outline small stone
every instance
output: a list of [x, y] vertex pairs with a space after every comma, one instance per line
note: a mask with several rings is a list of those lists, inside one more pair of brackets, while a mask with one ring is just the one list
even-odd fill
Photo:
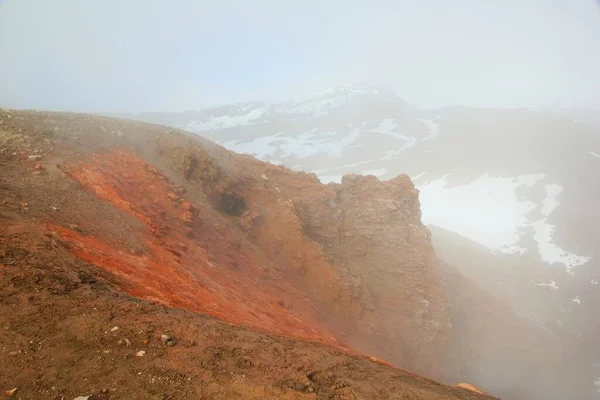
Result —
[[85, 396], [79, 396], [73, 399], [74, 400], [88, 400], [92, 397], [89, 395]]
[[79, 233], [82, 233], [83, 231], [78, 225], [74, 224], [71, 224], [69, 225], [70, 229], [71, 229]]
[[109, 390], [105, 388], [101, 390], [101, 393], [106, 394], [108, 391]]
[[138, 357], [144, 357], [146, 353], [145, 351], [142, 350], [138, 351], [135, 355]]
[[269, 179], [266, 175], [262, 174], [261, 177], [263, 180], [268, 181]]
[[130, 340], [128, 340], [127, 338], [123, 340], [125, 341], [127, 347], [131, 346], [131, 344]]
[[29, 155], [28, 158], [30, 160], [36, 161], [40, 161], [42, 158], [42, 156], [40, 155]]
[[5, 392], [6, 396], [11, 397], [18, 391], [18, 388], [14, 388], [9, 390], [8, 390]]
[[120, 329], [118, 328], [120, 327], [116, 326], [112, 328], [111, 331], [112, 332], [118, 331]]
[[168, 347], [172, 347], [176, 345], [176, 341], [172, 339], [172, 340], [167, 341], [166, 344]]
[[171, 337], [169, 335], [163, 334], [162, 333], [161, 338], [162, 343], [166, 344], [167, 342], [171, 341]]
[[42, 168], [41, 163], [40, 165], [39, 163], [35, 165], [34, 168], [35, 171], [40, 171], [44, 168]]
[[149, 342], [148, 339], [145, 339], [141, 342], [145, 345], [148, 345]]

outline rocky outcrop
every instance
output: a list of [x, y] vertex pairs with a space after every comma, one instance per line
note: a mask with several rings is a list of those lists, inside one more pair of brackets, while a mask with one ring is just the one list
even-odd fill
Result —
[[348, 175], [343, 178], [341, 184], [330, 184], [320, 197], [297, 196], [294, 200], [296, 210], [302, 221], [305, 234], [323, 246], [323, 251], [342, 277], [344, 284], [352, 287], [352, 295], [360, 310], [347, 337], [354, 347], [363, 348], [386, 359], [405, 364], [418, 371], [440, 375], [443, 367], [438, 362], [442, 357], [450, 330], [450, 324], [445, 302], [444, 289], [439, 276], [437, 261], [430, 243], [429, 231], [421, 224], [418, 193], [408, 176], [403, 175], [387, 182], [381, 182], [373, 176]]

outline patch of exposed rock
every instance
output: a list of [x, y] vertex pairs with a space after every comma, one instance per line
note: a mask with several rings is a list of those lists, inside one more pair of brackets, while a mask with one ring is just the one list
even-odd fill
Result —
[[351, 288], [352, 296], [360, 310], [353, 323], [348, 339], [353, 346], [421, 372], [440, 376], [443, 367], [439, 361], [443, 354], [451, 327], [445, 299], [444, 288], [439, 275], [437, 260], [431, 245], [429, 230], [422, 225], [418, 193], [408, 176], [402, 175], [387, 182], [381, 182], [373, 176], [346, 175], [340, 184], [330, 184], [331, 191], [323, 192], [322, 198], [307, 196], [295, 198], [296, 210], [302, 221], [305, 234], [322, 245], [325, 254], [342, 278], [342, 284]]

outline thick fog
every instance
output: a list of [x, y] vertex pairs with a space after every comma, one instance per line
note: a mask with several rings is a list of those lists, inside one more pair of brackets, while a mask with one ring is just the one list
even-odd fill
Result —
[[[504, 398], [561, 400], [600, 397], [600, 285], [600, 262], [598, 256], [600, 180], [600, 0], [413, 1], [403, 0], [176, 0], [0, 0], [0, 108], [62, 110], [124, 116], [187, 130], [214, 141], [228, 149], [297, 170], [315, 173], [322, 183], [339, 182], [349, 173], [372, 175], [384, 181], [406, 173], [418, 189], [421, 221], [428, 226], [446, 287], [453, 326], [449, 341], [451, 384], [464, 379]], [[231, 104], [256, 99], [266, 103]], [[185, 113], [216, 105], [226, 106]], [[478, 108], [441, 108], [456, 105]]]
[[245, 100], [299, 97], [341, 84], [373, 79], [386, 81], [396, 87], [400, 96], [421, 107], [433, 107], [456, 104], [489, 107], [539, 106], [561, 108], [600, 108], [600, 11], [593, 0], [513, 0], [487, 3], [477, 0], [443, 1], [273, 0], [180, 0], [173, 2], [154, 0], [114, 0], [92, 1], [68, 0], [5, 0], [0, 3], [0, 107], [112, 112], [117, 111], [174, 111]]

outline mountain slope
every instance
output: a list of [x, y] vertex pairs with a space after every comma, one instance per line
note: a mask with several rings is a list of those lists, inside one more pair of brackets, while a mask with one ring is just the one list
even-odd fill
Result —
[[[46, 301], [48, 309], [81, 310], [80, 323], [70, 322], [68, 316], [51, 311], [53, 328], [66, 327], [66, 336], [52, 336], [56, 351], [73, 355], [60, 360], [65, 363], [111, 350], [109, 343], [91, 334], [86, 325], [98, 334], [98, 322], [83, 299], [94, 299], [97, 310], [125, 307], [123, 319], [130, 333], [143, 313], [131, 312], [131, 300], [115, 305], [105, 287], [169, 307], [202, 313], [261, 332], [253, 335], [280, 334], [371, 355], [430, 376], [443, 376], [443, 356], [450, 328], [443, 285], [427, 229], [421, 224], [417, 192], [406, 175], [385, 183], [369, 177], [351, 177], [338, 185], [321, 185], [316, 177], [235, 154], [186, 133], [157, 126], [84, 115], [4, 111], [0, 115], [0, 147], [3, 243], [0, 261], [5, 291], [2, 304], [10, 326], [18, 328], [12, 340], [22, 343], [39, 341], [47, 329], [37, 317], [38, 307]], [[307, 398], [352, 398], [352, 390], [343, 384], [308, 390], [308, 383], [293, 383], [292, 390], [310, 391]], [[432, 383], [437, 389], [409, 392], [414, 398], [468, 398], [473, 394]], [[371, 389], [355, 396], [372, 398], [375, 389], [383, 398], [401, 397], [404, 384], [422, 385], [411, 378], [399, 378], [405, 383]], [[178, 354], [169, 366], [178, 377], [186, 367], [198, 349], [192, 344], [191, 354]], [[26, 385], [41, 383], [7, 365], [1, 374]], [[245, 361], [239, 357], [239, 343], [213, 357], [228, 359], [230, 350], [241, 369]], [[270, 361], [266, 369], [252, 369], [260, 382], [274, 382], [264, 371], [282, 368]], [[253, 398], [227, 377], [228, 390]], [[46, 378], [60, 383], [65, 394], [72, 390], [59, 375]], [[161, 330], [168, 331], [169, 318], [157, 311]], [[198, 387], [175, 378], [180, 386], [212, 396]], [[74, 380], [77, 388], [88, 389], [91, 383], [82, 377]], [[46, 354], [28, 361], [40, 369]], [[149, 389], [141, 388], [132, 397], [145, 398]], [[375, 378], [367, 369], [355, 379]], [[157, 358], [152, 369], [165, 364]], [[253, 389], [267, 390], [259, 383]], [[292, 393], [290, 399], [305, 396]], [[28, 310], [10, 314], [9, 310]]]
[[[0, 378], [2, 393], [17, 388], [14, 398], [25, 399], [90, 397], [94, 399], [295, 399], [478, 399], [489, 398], [464, 389], [447, 386], [322, 344], [258, 332], [235, 326], [201, 314], [161, 306], [153, 302], [131, 297], [115, 289], [113, 275], [71, 256], [53, 232], [21, 221], [29, 217], [11, 218], [17, 225], [6, 225], [6, 210], [2, 211], [0, 236], [0, 317], [3, 333], [0, 337], [0, 353], [6, 362], [0, 363]], [[168, 334], [169, 342], [161, 338]]]
[[[600, 215], [595, 204], [600, 192], [597, 176], [600, 169], [600, 121], [597, 112], [585, 110], [503, 109], [480, 109], [465, 107], [450, 107], [433, 110], [418, 110], [396, 95], [392, 88], [371, 84], [347, 85], [283, 107], [277, 104], [255, 103], [227, 106], [186, 113], [139, 114], [131, 117], [190, 129], [231, 149], [297, 170], [315, 172], [322, 182], [340, 182], [345, 174], [373, 175], [385, 181], [401, 173], [409, 174], [418, 189], [424, 223], [461, 234], [460, 241], [443, 234], [433, 241], [437, 253], [500, 302], [506, 302], [516, 316], [542, 333], [550, 331], [560, 336], [561, 344], [571, 360], [578, 360], [579, 376], [586, 378], [585, 400], [598, 389], [600, 378], [597, 367], [600, 359], [597, 328], [600, 319], [595, 306], [600, 295], [600, 269], [597, 253], [597, 239], [600, 235]], [[569, 386], [573, 391], [584, 386], [577, 378]], [[554, 379], [557, 394], [566, 383]], [[510, 350], [520, 355], [520, 345]], [[258, 116], [246, 121], [242, 115]], [[222, 121], [237, 121], [233, 125]], [[478, 379], [476, 373], [468, 379]], [[537, 398], [547, 398], [541, 392]], [[470, 240], [478, 246], [467, 245]]]

